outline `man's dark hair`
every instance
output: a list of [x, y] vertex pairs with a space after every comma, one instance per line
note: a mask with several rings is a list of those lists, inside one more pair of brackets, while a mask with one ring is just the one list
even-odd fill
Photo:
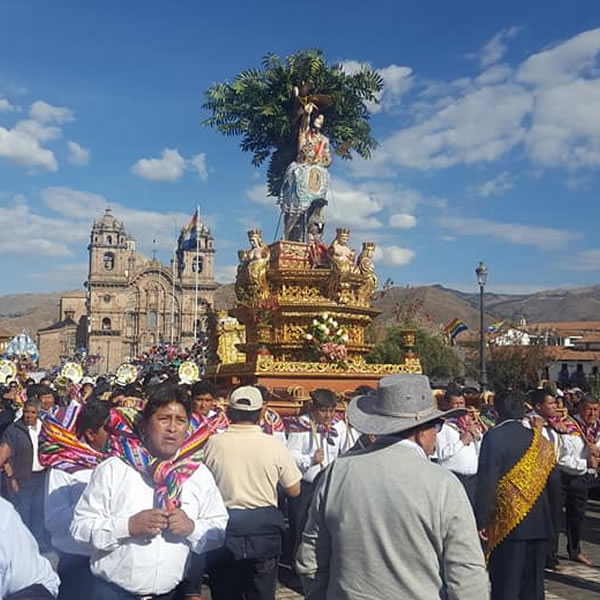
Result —
[[540, 388], [532, 391], [529, 396], [530, 404], [535, 407], [543, 404], [546, 397], [548, 396], [555, 397], [551, 389], [547, 388]]
[[215, 398], [215, 389], [213, 385], [210, 381], [205, 380], [202, 380], [195, 382], [191, 389], [192, 398], [208, 394]]
[[230, 407], [227, 410], [227, 415], [232, 424], [243, 422], [250, 422], [256, 424], [258, 424], [260, 420], [262, 410], [260, 409], [252, 411], [241, 410]]
[[581, 400], [578, 404], [577, 407], [582, 407], [588, 404], [598, 404], [600, 401], [599, 399], [591, 394], [584, 394]]
[[500, 421], [504, 421], [510, 419], [522, 419], [525, 414], [525, 406], [523, 398], [511, 390], [502, 391], [496, 392], [494, 399], [494, 406], [500, 417]]
[[83, 408], [77, 423], [77, 433], [78, 437], [82, 437], [86, 430], [90, 430], [96, 432], [107, 423], [110, 412], [110, 406], [107, 402], [99, 401], [89, 401]]
[[157, 386], [150, 396], [143, 410], [142, 417], [142, 421], [148, 421], [157, 410], [163, 406], [173, 403], [181, 404], [184, 408], [189, 420], [192, 413], [189, 399], [186, 393], [176, 385], [169, 382]]
[[320, 388], [310, 392], [310, 397], [312, 401], [312, 408], [319, 409], [335, 407], [337, 404], [337, 397], [336, 393], [329, 389]]
[[23, 411], [28, 408], [30, 407], [34, 407], [35, 408], [39, 411], [41, 410], [41, 406], [39, 400], [35, 398], [29, 398], [24, 402], [23, 407]]
[[54, 395], [53, 390], [49, 387], [44, 385], [38, 384], [33, 384], [27, 388], [27, 394], [28, 398], [35, 398], [39, 399], [42, 395]]
[[371, 386], [366, 385], [363, 385], [356, 387], [352, 393], [352, 396], [364, 395], [368, 395], [373, 394], [377, 391]]
[[453, 380], [453, 384], [458, 387], [464, 387], [465, 385], [465, 378], [461, 376], [455, 376]]

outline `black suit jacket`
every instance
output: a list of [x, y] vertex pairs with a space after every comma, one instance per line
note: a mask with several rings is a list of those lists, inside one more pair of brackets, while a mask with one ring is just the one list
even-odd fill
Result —
[[[533, 438], [533, 431], [525, 427], [518, 421], [506, 421], [487, 432], [482, 441], [479, 460], [475, 507], [478, 529], [488, 526], [492, 513], [497, 482], [504, 475], [516, 464], [530, 446]], [[546, 487], [528, 514], [514, 530], [507, 536], [506, 540], [520, 540], [547, 539], [552, 537], [553, 531], [547, 488]]]

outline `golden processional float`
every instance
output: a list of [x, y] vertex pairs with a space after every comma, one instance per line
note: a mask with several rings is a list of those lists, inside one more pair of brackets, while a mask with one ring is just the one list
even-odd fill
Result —
[[235, 287], [237, 302], [227, 315], [220, 313], [217, 320], [218, 345], [217, 352], [221, 362], [208, 367], [206, 375], [225, 387], [243, 384], [261, 384], [274, 391], [276, 396], [289, 399], [279, 409], [293, 408], [297, 389], [307, 393], [317, 388], [330, 388], [341, 394], [363, 385], [375, 386], [382, 376], [397, 373], [422, 373], [420, 360], [412, 351], [414, 335], [405, 335], [406, 351], [403, 362], [398, 364], [381, 364], [366, 362], [366, 356], [374, 347], [366, 341], [365, 331], [380, 311], [372, 306], [372, 300], [377, 288], [377, 279], [372, 261], [375, 245], [365, 242], [357, 261], [348, 245], [349, 231], [341, 227], [329, 248], [316, 241], [308, 243], [284, 240], [266, 246], [258, 229], [248, 232], [252, 247], [250, 251], [241, 253]]
[[[235, 125], [244, 138], [242, 149], [248, 151], [250, 138], [257, 143], [253, 161], [258, 165], [271, 155], [268, 172], [269, 192], [277, 198], [283, 222], [283, 239], [266, 245], [259, 230], [248, 231], [250, 250], [240, 250], [235, 287], [237, 302], [227, 315], [217, 316], [218, 353], [222, 362], [208, 367], [207, 374], [224, 386], [243, 384], [263, 384], [282, 400], [281, 410], [293, 409], [299, 389], [305, 395], [316, 388], [325, 387], [344, 394], [362, 385], [374, 386], [383, 375], [399, 373], [422, 373], [420, 361], [413, 353], [414, 334], [405, 336], [406, 356], [401, 364], [372, 364], [365, 359], [373, 347], [366, 340], [365, 331], [379, 312], [371, 303], [379, 283], [373, 266], [374, 242], [364, 242], [358, 259], [349, 244], [350, 231], [342, 227], [336, 230], [335, 238], [328, 247], [322, 240], [325, 224], [325, 210], [331, 198], [328, 170], [332, 162], [328, 132], [332, 135], [331, 145], [339, 155], [349, 159], [353, 150], [366, 159], [377, 143], [371, 138], [365, 101], [377, 101], [383, 82], [377, 74], [365, 71], [359, 76], [346, 76], [338, 66], [328, 66], [317, 50], [297, 54], [283, 62], [271, 55], [264, 60], [263, 71], [253, 71], [253, 77], [260, 79], [261, 97], [266, 108], [254, 107], [247, 101], [248, 74], [242, 72], [233, 83], [214, 84], [208, 91], [205, 107], [214, 113], [206, 122], [229, 136]], [[324, 85], [333, 79], [338, 83], [330, 89], [314, 89], [317, 81]], [[289, 79], [298, 80], [297, 86], [290, 89]], [[289, 101], [284, 105], [280, 99], [290, 93]], [[282, 110], [272, 111], [274, 104], [280, 104]], [[281, 78], [283, 71], [291, 77]]]

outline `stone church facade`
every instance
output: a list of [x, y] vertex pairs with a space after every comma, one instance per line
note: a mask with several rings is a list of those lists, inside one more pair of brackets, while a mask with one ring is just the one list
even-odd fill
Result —
[[[153, 345], [163, 341], [190, 348], [195, 342], [194, 333], [206, 332], [214, 304], [214, 292], [217, 287], [214, 277], [214, 240], [209, 229], [202, 224], [198, 226], [198, 246], [181, 252], [180, 260], [172, 260], [168, 267], [155, 258], [150, 258], [137, 252], [135, 239], [127, 233], [124, 225], [107, 209], [105, 214], [92, 225], [89, 247], [89, 266], [85, 304], [87, 323], [87, 349], [89, 354], [96, 354], [101, 357], [95, 368], [98, 374], [113, 372], [122, 363], [130, 360]], [[47, 367], [58, 364], [64, 357], [46, 351], [43, 361]], [[73, 329], [72, 319], [66, 319], [61, 306], [60, 329]], [[40, 332], [43, 337], [52, 335], [52, 325], [48, 332]], [[74, 335], [68, 330], [69, 339]]]
[[[89, 271], [87, 283], [88, 337], [88, 352], [102, 356], [98, 366], [98, 373], [113, 371], [122, 363], [126, 362], [151, 346], [163, 341], [190, 348], [195, 342], [194, 332], [207, 331], [209, 317], [214, 305], [214, 292], [217, 287], [214, 277], [214, 240], [208, 228], [199, 223], [198, 254], [195, 248], [183, 251], [181, 265], [175, 259], [167, 267], [154, 258], [149, 258], [137, 252], [135, 240], [126, 232], [124, 225], [108, 210], [92, 227], [89, 248]], [[196, 302], [198, 306], [196, 326], [194, 322], [196, 313]], [[198, 289], [196, 294], [196, 268]]]

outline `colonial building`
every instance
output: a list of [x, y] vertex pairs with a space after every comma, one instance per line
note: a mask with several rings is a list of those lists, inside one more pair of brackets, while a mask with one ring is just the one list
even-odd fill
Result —
[[161, 341], [172, 342], [183, 347], [190, 347], [201, 333], [207, 331], [208, 319], [214, 308], [214, 291], [217, 287], [214, 277], [214, 240], [209, 229], [199, 223], [193, 233], [194, 243], [180, 249], [178, 257], [167, 266], [136, 251], [136, 243], [110, 209], [92, 225], [89, 247], [89, 270], [86, 284], [87, 292], [72, 292], [61, 297], [57, 322], [39, 331], [40, 367], [47, 369], [74, 355], [78, 348], [85, 346], [89, 354], [101, 356], [95, 367], [98, 373], [113, 371], [120, 365]]
[[86, 293], [81, 291], [73, 291], [62, 296], [59, 303], [58, 320], [51, 325], [38, 330], [37, 341], [39, 353], [39, 368], [47, 369], [57, 365], [63, 360], [74, 355], [78, 348], [85, 347], [87, 340], [87, 320]]
[[197, 229], [198, 243], [189, 249], [181, 250], [178, 257], [167, 268], [155, 258], [149, 258], [137, 252], [135, 240], [126, 232], [124, 224], [116, 219], [109, 208], [92, 227], [89, 248], [89, 273], [87, 283], [88, 353], [101, 355], [98, 372], [114, 371], [120, 364], [129, 360], [160, 341], [172, 342], [187, 348], [195, 343], [194, 334], [207, 330], [209, 316], [214, 306], [214, 291], [217, 287], [214, 277], [214, 240], [209, 229], [199, 223]]

